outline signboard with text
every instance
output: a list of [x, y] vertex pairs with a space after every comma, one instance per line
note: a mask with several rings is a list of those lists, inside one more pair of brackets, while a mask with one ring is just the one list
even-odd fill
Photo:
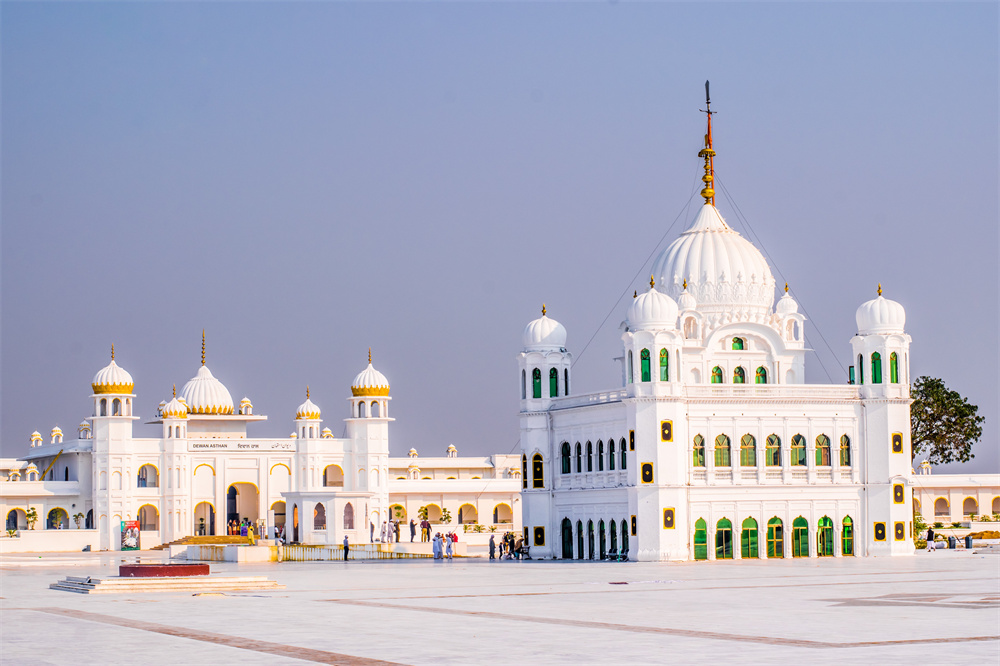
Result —
[[140, 526], [139, 521], [129, 521], [121, 520], [121, 550], [125, 551], [140, 550]]
[[188, 452], [242, 452], [295, 451], [295, 440], [200, 440], [194, 439], [188, 441]]

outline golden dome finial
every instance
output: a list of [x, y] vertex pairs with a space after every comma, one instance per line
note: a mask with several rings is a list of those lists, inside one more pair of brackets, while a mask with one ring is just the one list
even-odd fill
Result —
[[705, 81], [706, 99], [706, 109], [702, 111], [707, 114], [707, 132], [705, 135], [705, 146], [697, 155], [704, 158], [704, 174], [701, 180], [706, 184], [700, 194], [705, 200], [706, 205], [715, 205], [715, 192], [713, 187], [714, 179], [714, 157], [716, 153], [713, 149], [712, 136], [712, 126], [711, 115], [717, 112], [712, 112], [710, 108], [709, 81]]
[[637, 290], [634, 290], [633, 299], [637, 298]]
[[111, 346], [111, 360], [113, 361], [115, 360], [115, 356], [114, 343], [112, 343]]
[[172, 387], [172, 397], [175, 398], [176, 398], [176, 384], [173, 384]]
[[880, 282], [878, 285], [877, 293], [880, 297], [882, 294], [882, 288]]
[[306, 389], [306, 393], [307, 399], [310, 399], [310, 389], [308, 385], [307, 385]]
[[542, 311], [542, 315], [545, 316], [546, 316], [547, 312], [546, 306], [543, 302]]
[[787, 294], [789, 291], [789, 289], [787, 281], [786, 280], [784, 287], [784, 292]]
[[201, 355], [201, 365], [204, 366], [206, 361], [206, 341], [205, 328], [202, 332]]
[[655, 285], [655, 279], [653, 275], [651, 275], [650, 282], [650, 288], [653, 289]]
[[371, 347], [369, 347], [368, 352], [368, 360], [369, 366], [372, 362], [372, 356]]
[[683, 289], [686, 290], [687, 290], [687, 281], [685, 278], [683, 281]]

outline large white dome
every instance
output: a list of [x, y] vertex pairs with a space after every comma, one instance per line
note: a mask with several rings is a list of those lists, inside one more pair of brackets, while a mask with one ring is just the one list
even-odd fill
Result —
[[631, 330], [656, 329], [666, 329], [671, 330], [676, 328], [678, 313], [678, 304], [668, 296], [658, 291], [651, 285], [650, 289], [634, 298], [628, 309], [627, 318]]
[[96, 373], [92, 381], [92, 389], [95, 394], [111, 393], [118, 394], [131, 394], [134, 388], [134, 384], [132, 376], [122, 368], [116, 364], [115, 360], [112, 358], [111, 362], [106, 366]]
[[230, 415], [234, 413], [234, 406], [230, 393], [222, 383], [212, 375], [207, 366], [201, 365], [195, 377], [186, 383], [181, 392], [181, 397], [187, 406], [188, 414]]
[[389, 394], [390, 388], [389, 382], [384, 374], [374, 368], [369, 357], [369, 362], [367, 367], [357, 375], [352, 383], [351, 389], [354, 396], [385, 396]]
[[522, 337], [523, 348], [527, 351], [557, 351], [565, 348], [567, 337], [567, 331], [561, 323], [547, 316], [546, 311], [543, 305], [543, 313], [541, 317], [528, 323], [523, 332]]
[[728, 313], [738, 315], [769, 315], [774, 301], [775, 280], [761, 252], [751, 243], [729, 227], [713, 205], [702, 206], [691, 227], [684, 232], [658, 256], [653, 265], [653, 272], [661, 289], [676, 300], [683, 291], [683, 284], [686, 279], [688, 290], [696, 300], [698, 311], [713, 313]]
[[904, 333], [905, 311], [902, 305], [897, 302], [884, 298], [881, 294], [881, 287], [879, 287], [879, 296], [875, 299], [863, 303], [856, 312], [856, 321], [859, 334], [881, 334]]

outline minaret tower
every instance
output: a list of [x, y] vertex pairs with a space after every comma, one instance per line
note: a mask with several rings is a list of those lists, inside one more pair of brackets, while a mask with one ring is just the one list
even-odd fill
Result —
[[351, 440], [353, 453], [353, 478], [345, 481], [345, 487], [368, 494], [367, 518], [359, 516], [361, 528], [366, 527], [365, 520], [375, 523], [377, 532], [382, 522], [389, 519], [388, 483], [388, 464], [389, 448], [388, 425], [393, 419], [388, 417], [388, 408], [390, 387], [387, 378], [372, 366], [371, 348], [369, 349], [368, 366], [356, 376], [351, 387], [352, 395], [350, 399], [351, 413], [345, 421], [347, 425], [347, 438]]

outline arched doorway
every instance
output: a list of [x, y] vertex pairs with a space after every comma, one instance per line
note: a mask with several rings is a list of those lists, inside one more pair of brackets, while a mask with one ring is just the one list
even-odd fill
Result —
[[198, 536], [215, 536], [215, 510], [211, 503], [207, 502], [202, 502], [196, 505], [194, 515], [194, 533]]
[[817, 555], [820, 557], [833, 556], [834, 546], [834, 528], [833, 521], [828, 516], [824, 516], [818, 520], [817, 529]]
[[61, 508], [55, 508], [50, 510], [47, 516], [46, 529], [68, 529], [68, 515], [66, 511]]
[[800, 516], [793, 520], [792, 549], [792, 557], [809, 557], [809, 551], [808, 521], [804, 517]]
[[744, 559], [758, 558], [758, 525], [756, 520], [751, 517], [749, 517], [742, 522], [741, 539], [741, 557]]
[[695, 522], [694, 539], [693, 537], [694, 549], [694, 560], [708, 560], [707, 549], [707, 524], [704, 519], [700, 518]]
[[286, 521], [286, 503], [283, 501], [276, 501], [271, 506], [271, 510], [273, 513], [273, 525], [275, 536], [279, 534], [283, 535]]
[[725, 559], [733, 559], [733, 549], [732, 526], [731, 521], [726, 518], [722, 518], [717, 522], [716, 531], [716, 559], [720, 560]]
[[595, 549], [594, 526], [593, 521], [589, 520], [587, 525], [588, 537], [588, 559], [593, 560], [595, 556]]
[[94, 529], [95, 525], [94, 524], [94, 518], [93, 509], [89, 509], [85, 517], [85, 529]]
[[606, 544], [606, 527], [604, 521], [600, 519], [598, 526], [599, 548], [600, 560], [605, 560], [607, 555]]
[[299, 509], [296, 503], [293, 506], [293, 528], [292, 541], [296, 543], [299, 541]]
[[318, 502], [314, 508], [314, 521], [313, 530], [326, 530], [326, 510], [324, 505]]
[[18, 530], [25, 529], [27, 525], [26, 522], [26, 515], [24, 511], [20, 509], [13, 509], [7, 514], [6, 521], [6, 530]]
[[470, 504], [464, 504], [459, 507], [459, 524], [476, 524], [478, 521], [478, 512], [476, 507]]
[[248, 519], [252, 525], [259, 519], [259, 493], [255, 484], [246, 482], [239, 482], [230, 485], [227, 491], [227, 522], [235, 521], [239, 523], [244, 519]]
[[783, 523], [781, 519], [774, 517], [768, 521], [767, 530], [767, 558], [784, 558], [783, 541]]
[[577, 520], [577, 555], [578, 559], [584, 559], [585, 554], [584, 545], [584, 533], [582, 521]]
[[562, 555], [563, 559], [573, 559], [573, 542], [572, 523], [567, 517], [562, 522]]
[[140, 531], [159, 531], [159, 514], [157, 508], [148, 504], [140, 507], [137, 518], [140, 525]]

